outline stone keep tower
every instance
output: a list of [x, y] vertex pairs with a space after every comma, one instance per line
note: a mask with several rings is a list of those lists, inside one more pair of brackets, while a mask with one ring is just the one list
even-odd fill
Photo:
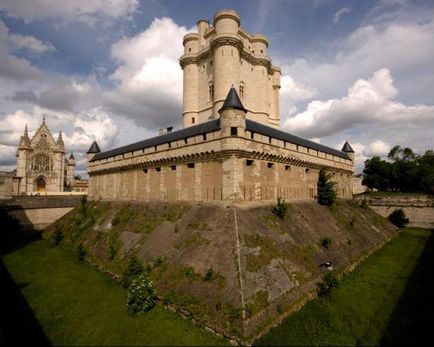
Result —
[[74, 187], [75, 183], [74, 175], [75, 159], [75, 158], [72, 152], [68, 160], [66, 160], [66, 185], [69, 189], [70, 188]]
[[232, 86], [237, 90], [243, 104], [247, 110], [247, 118], [269, 126], [278, 127], [280, 122], [279, 110], [280, 68], [273, 66], [270, 59], [267, 55], [268, 41], [263, 35], [251, 35], [240, 27], [240, 17], [234, 10], [222, 10], [215, 14], [212, 27], [206, 20], [199, 20], [197, 24], [198, 33], [188, 33], [183, 40], [184, 54], [180, 59], [180, 64], [183, 70], [183, 125], [186, 127], [213, 119], [219, 118], [218, 111], [222, 108], [226, 95]]

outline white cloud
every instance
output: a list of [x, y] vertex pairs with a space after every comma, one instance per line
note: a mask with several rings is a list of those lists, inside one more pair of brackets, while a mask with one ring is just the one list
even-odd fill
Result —
[[432, 63], [434, 59], [434, 22], [432, 21], [413, 24], [392, 23], [388, 25], [366, 25], [359, 28], [347, 37], [343, 42], [338, 44], [337, 53], [328, 61], [321, 61], [317, 58], [303, 58], [295, 59], [291, 64], [283, 66], [283, 70], [300, 83], [310, 86], [316, 89], [320, 95], [330, 98], [339, 95], [355, 80], [363, 76], [369, 76], [374, 71], [386, 67], [393, 71], [399, 78], [399, 87], [402, 97], [415, 102], [432, 99], [431, 92], [434, 86], [434, 72]]
[[48, 18], [58, 19], [63, 21], [80, 22], [90, 24], [94, 24], [97, 19], [102, 17], [109, 18], [127, 18], [138, 8], [139, 4], [138, 0], [45, 0], [2, 0], [0, 4], [0, 12], [2, 11], [10, 17], [21, 19], [27, 23], [37, 20]]
[[408, 106], [392, 100], [398, 92], [393, 83], [389, 69], [379, 69], [369, 80], [359, 79], [348, 90], [347, 95], [339, 99], [332, 99], [325, 101], [316, 100], [309, 103], [306, 110], [285, 121], [284, 126], [288, 130], [304, 136], [312, 137], [327, 136], [360, 125], [374, 125], [378, 126], [404, 124], [418, 127], [422, 127], [427, 124], [434, 125], [434, 106], [422, 105]]
[[342, 8], [335, 13], [333, 19], [333, 23], [336, 24], [340, 21], [341, 17], [345, 14], [347, 14], [351, 12], [351, 9], [347, 7], [343, 7], [345, 8]]
[[151, 24], [149, 28], [133, 37], [129, 38], [124, 38], [112, 45], [112, 58], [120, 64], [109, 78], [118, 83], [115, 90], [104, 94], [104, 100], [111, 110], [120, 115], [131, 117], [138, 124], [149, 128], [171, 124], [181, 120], [182, 90], [182, 71], [177, 60], [183, 53], [182, 38], [189, 31], [185, 27], [179, 26], [170, 18], [156, 18]]
[[[45, 44], [30, 36], [23, 37], [19, 35], [11, 36], [8, 29], [0, 19], [0, 77], [17, 80], [36, 79], [41, 79], [43, 75], [39, 69], [31, 65], [29, 61], [11, 54], [11, 44], [17, 45], [18, 42], [23, 45], [25, 40], [28, 47], [30, 40], [33, 44], [33, 50], [37, 45], [36, 41], [43, 45]], [[42, 45], [38, 48], [41, 49]]]
[[43, 54], [49, 52], [55, 51], [54, 47], [51, 43], [47, 42], [43, 42], [39, 40], [32, 36], [27, 36], [16, 34], [10, 34], [9, 37], [10, 41], [19, 49], [24, 49], [28, 50], [33, 53], [38, 54]]

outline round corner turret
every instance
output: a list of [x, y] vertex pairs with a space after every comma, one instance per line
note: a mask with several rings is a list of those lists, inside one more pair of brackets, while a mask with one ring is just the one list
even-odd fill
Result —
[[216, 13], [214, 17], [213, 25], [215, 29], [217, 35], [222, 34], [231, 34], [236, 35], [240, 27], [240, 17], [238, 13], [233, 10], [225, 9]]

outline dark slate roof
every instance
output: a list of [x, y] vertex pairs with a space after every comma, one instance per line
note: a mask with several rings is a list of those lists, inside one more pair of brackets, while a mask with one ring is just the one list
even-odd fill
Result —
[[[94, 161], [104, 159], [118, 155], [131, 152], [182, 139], [218, 130], [220, 129], [220, 120], [216, 119], [193, 126], [138, 142], [96, 154], [91, 161]], [[327, 153], [346, 159], [350, 159], [346, 153], [290, 134], [279, 130], [250, 120], [246, 120], [246, 130], [275, 138], [298, 145]]]
[[245, 112], [247, 112], [242, 103], [234, 87], [231, 87], [226, 98], [222, 107], [218, 112], [221, 113], [223, 110], [228, 109], [236, 109], [241, 110]]
[[348, 153], [354, 153], [354, 151], [348, 142], [347, 140], [343, 146], [342, 151]]
[[69, 159], [73, 159], [74, 160], [75, 159], [73, 154], [72, 152], [69, 158]]
[[100, 153], [101, 151], [96, 141], [94, 140], [92, 144], [87, 152], [87, 154], [94, 153]]
[[279, 139], [280, 140], [303, 146], [312, 149], [320, 151], [340, 157], [346, 159], [350, 159], [347, 154], [341, 151], [310, 141], [296, 136], [262, 124], [246, 119], [246, 129], [252, 132], [257, 133]]
[[159, 145], [170, 142], [179, 140], [185, 138], [194, 136], [218, 130], [220, 129], [220, 120], [216, 119], [193, 126], [188, 127], [180, 130], [168, 133], [155, 137], [107, 151], [99, 153], [94, 156], [91, 161], [99, 160], [115, 156], [121, 154]]

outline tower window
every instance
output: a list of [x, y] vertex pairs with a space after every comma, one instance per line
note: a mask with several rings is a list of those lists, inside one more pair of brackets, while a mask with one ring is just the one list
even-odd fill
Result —
[[188, 144], [188, 138], [184, 138], [184, 144]]
[[253, 130], [250, 134], [251, 139], [254, 139], [254, 133]]
[[269, 144], [273, 143], [272, 142], [272, 137], [269, 137]]
[[172, 171], [175, 171], [176, 169], [176, 165], [172, 165], [171, 168]]
[[267, 162], [267, 167], [269, 168], [273, 168], [274, 164], [269, 162], [268, 164]]
[[196, 121], [195, 117], [192, 117], [192, 124], [195, 124], [196, 122]]
[[188, 163], [187, 166], [189, 168], [194, 168], [195, 167], [195, 163]]
[[240, 84], [239, 89], [241, 99], [245, 98], [244, 97], [244, 90], [245, 88], [243, 84]]
[[157, 167], [154, 169], [158, 172], [162, 171], [161, 170], [161, 167]]
[[285, 165], [285, 171], [291, 171], [291, 166], [289, 165]]
[[189, 52], [191, 52], [191, 48], [189, 48]]
[[263, 50], [261, 48], [261, 53], [263, 53]]
[[231, 127], [231, 136], [237, 136], [238, 134], [237, 127]]
[[213, 101], [214, 97], [214, 86], [213, 84], [209, 84], [209, 101]]
[[203, 135], [203, 140], [206, 141], [207, 139], [207, 135], [205, 132]]
[[246, 166], [252, 166], [254, 162], [255, 161], [247, 159], [246, 162]]

